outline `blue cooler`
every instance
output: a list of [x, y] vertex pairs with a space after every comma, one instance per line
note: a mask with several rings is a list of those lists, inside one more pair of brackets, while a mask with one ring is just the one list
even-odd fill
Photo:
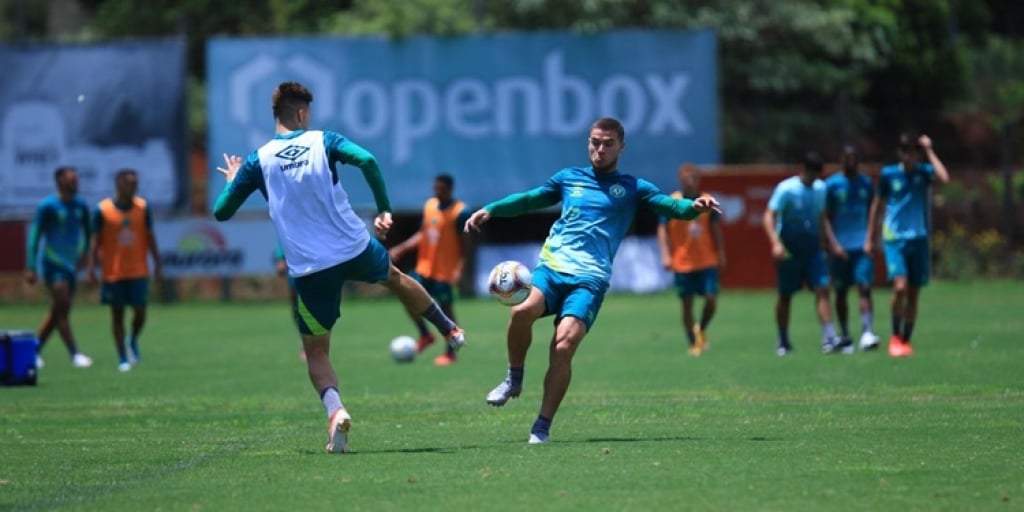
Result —
[[38, 341], [34, 332], [28, 331], [0, 331], [0, 385], [37, 385], [37, 369], [36, 365]]

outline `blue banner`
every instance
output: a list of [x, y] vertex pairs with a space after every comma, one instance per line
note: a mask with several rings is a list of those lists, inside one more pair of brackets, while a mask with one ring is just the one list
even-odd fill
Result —
[[[590, 35], [548, 33], [439, 39], [417, 38], [397, 41], [375, 38], [221, 39], [208, 42], [209, 151], [212, 163], [220, 162], [221, 152], [243, 156], [265, 143], [274, 133], [270, 97], [278, 82], [293, 80], [306, 84], [314, 94], [312, 128], [335, 130], [374, 153], [380, 162], [395, 209], [418, 210], [431, 193], [433, 177], [442, 172], [455, 176], [456, 196], [475, 206], [539, 185], [562, 167], [587, 165], [587, 137], [590, 124], [599, 117], [614, 116], [625, 125], [627, 147], [620, 160], [620, 169], [650, 180], [667, 191], [678, 187], [676, 169], [684, 160], [708, 165], [719, 162], [716, 38], [711, 31], [621, 31]], [[354, 205], [372, 207], [372, 195], [357, 169], [340, 174]], [[224, 181], [211, 164], [209, 194], [211, 209]], [[262, 197], [248, 201], [246, 208], [263, 208]]]
[[114, 175], [122, 168], [134, 168], [139, 174], [139, 192], [157, 212], [177, 211], [188, 205], [188, 170], [186, 162], [185, 41], [180, 38], [83, 45], [34, 44], [0, 47], [0, 68], [4, 75], [0, 85], [0, 217], [30, 217], [41, 199], [55, 192], [54, 171], [59, 166], [72, 166], [78, 169], [79, 195], [91, 203], [114, 194]]

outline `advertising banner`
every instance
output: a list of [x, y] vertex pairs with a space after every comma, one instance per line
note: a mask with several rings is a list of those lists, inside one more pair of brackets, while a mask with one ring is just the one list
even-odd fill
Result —
[[[412, 38], [396, 41], [379, 38], [305, 38], [215, 39], [208, 43], [209, 146], [211, 155], [232, 154], [244, 156], [265, 143], [275, 133], [270, 101], [274, 88], [282, 81], [300, 81], [313, 91], [312, 128], [335, 130], [374, 153], [380, 161], [394, 209], [419, 210], [435, 175], [444, 171], [455, 176], [457, 196], [475, 206], [539, 184], [563, 167], [588, 165], [587, 136], [590, 124], [599, 117], [614, 116], [624, 123], [627, 147], [620, 168], [667, 189], [673, 187], [679, 161], [712, 164], [719, 161], [716, 38], [711, 31], [628, 30], [588, 35], [555, 32], [448, 38]], [[372, 197], [358, 170], [352, 168], [339, 174], [354, 204], [373, 205]], [[211, 164], [208, 189], [211, 208], [224, 183]], [[254, 197], [245, 208], [262, 208], [263, 197]]]
[[241, 275], [269, 275], [275, 271], [273, 258], [277, 243], [274, 227], [269, 219], [236, 219], [229, 222], [220, 223], [211, 219], [196, 218], [175, 220], [158, 220], [154, 223], [155, 233], [160, 250], [165, 276], [169, 278], [205, 276], [231, 277]]
[[164, 212], [183, 206], [187, 201], [185, 98], [185, 44], [183, 38], [90, 45], [21, 45], [0, 47], [0, 66], [5, 76], [0, 82], [0, 217], [30, 218], [39, 201], [54, 191], [54, 170], [59, 166], [75, 166], [79, 172], [79, 194], [91, 204], [113, 194], [115, 173], [124, 167], [138, 170], [140, 181], [139, 194], [147, 199], [156, 212]]

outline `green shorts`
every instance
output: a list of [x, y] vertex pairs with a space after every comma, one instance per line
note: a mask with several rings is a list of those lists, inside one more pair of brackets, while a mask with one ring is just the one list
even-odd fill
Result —
[[410, 272], [408, 275], [420, 283], [432, 298], [437, 302], [439, 306], [444, 307], [451, 306], [454, 302], [455, 294], [453, 284], [442, 282], [437, 280], [426, 278], [415, 272]]
[[137, 278], [135, 279], [126, 279], [108, 282], [103, 282], [101, 289], [101, 300], [102, 304], [114, 306], [145, 306], [148, 301], [149, 278]]
[[388, 252], [378, 240], [372, 238], [366, 249], [356, 257], [329, 268], [303, 276], [295, 278], [295, 287], [297, 299], [294, 309], [295, 320], [301, 333], [307, 335], [320, 335], [330, 331], [340, 316], [340, 307], [343, 283], [347, 281], [379, 282], [387, 279], [390, 267]]

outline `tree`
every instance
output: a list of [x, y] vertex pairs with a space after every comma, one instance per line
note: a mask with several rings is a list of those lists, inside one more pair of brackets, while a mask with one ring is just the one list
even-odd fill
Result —
[[1004, 232], [1010, 239], [1010, 248], [1014, 245], [1016, 212], [1014, 205], [1014, 188], [1013, 172], [1014, 156], [1013, 131], [1024, 119], [1024, 43], [996, 36], [989, 36], [981, 43], [970, 48], [968, 61], [969, 91], [964, 107], [968, 110], [980, 113], [1000, 138], [1000, 161], [1002, 184]]

